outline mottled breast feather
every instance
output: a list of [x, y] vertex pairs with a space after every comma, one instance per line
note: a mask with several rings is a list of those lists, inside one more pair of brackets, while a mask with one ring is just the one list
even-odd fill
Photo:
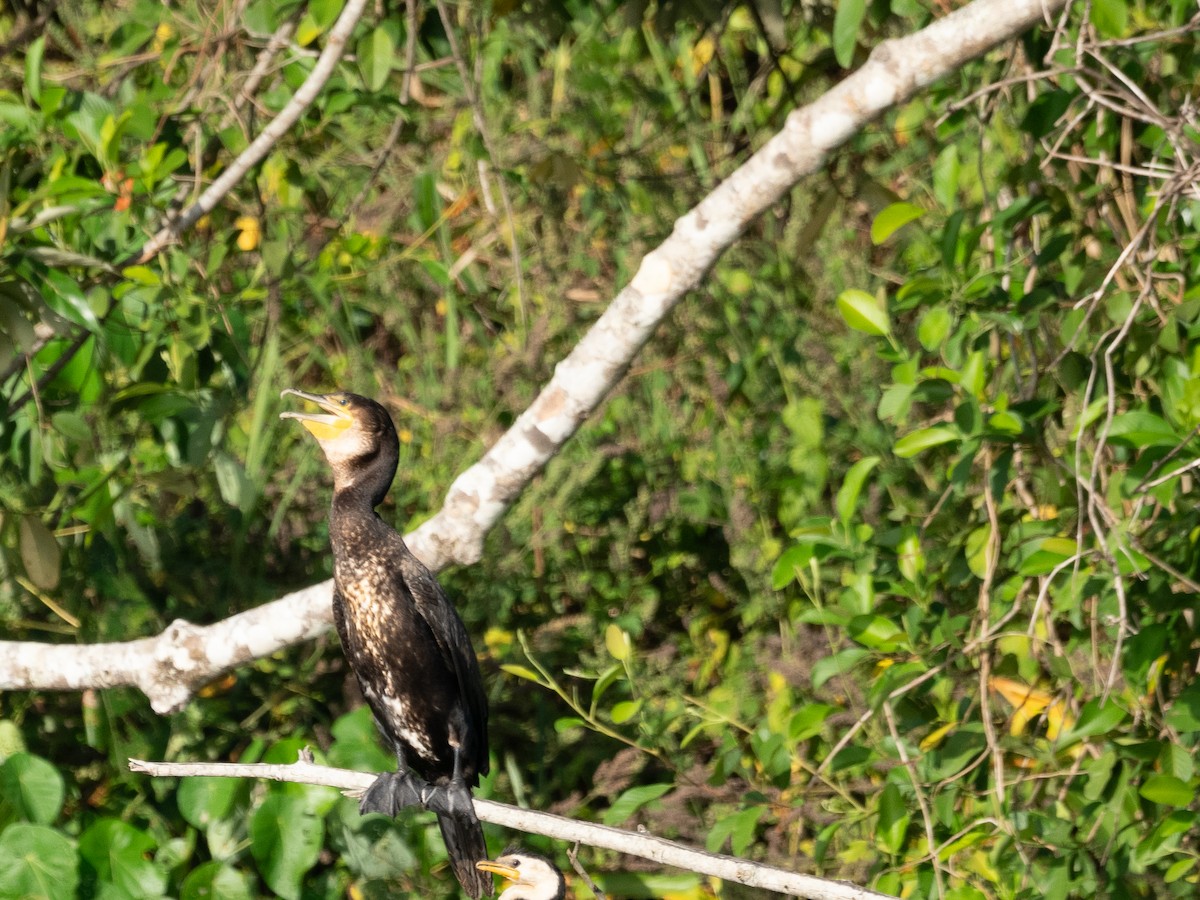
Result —
[[348, 524], [335, 538], [335, 581], [341, 605], [339, 633], [364, 695], [385, 735], [419, 774], [431, 781], [446, 781], [452, 773], [453, 746], [460, 748], [465, 779], [472, 785], [487, 771], [486, 708], [478, 666], [466, 631], [453, 606], [432, 574], [408, 551], [401, 537], [373, 515], [374, 523], [359, 520]]

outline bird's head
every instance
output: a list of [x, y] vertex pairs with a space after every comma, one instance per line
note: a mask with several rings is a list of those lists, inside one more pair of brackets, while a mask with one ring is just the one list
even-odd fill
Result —
[[494, 861], [485, 860], [476, 863], [476, 869], [500, 875], [511, 883], [500, 895], [499, 900], [564, 900], [566, 889], [565, 879], [560, 870], [545, 856], [522, 849], [508, 849]]
[[[398, 439], [391, 417], [383, 406], [373, 400], [351, 393], [342, 391], [326, 394], [314, 394], [287, 388], [280, 396], [293, 395], [320, 406], [324, 413], [285, 411], [280, 417], [298, 420], [316, 439], [333, 471], [335, 491], [349, 487], [370, 476], [372, 495], [378, 503], [390, 484], [398, 455]], [[376, 482], [381, 482], [387, 475], [381, 489]]]

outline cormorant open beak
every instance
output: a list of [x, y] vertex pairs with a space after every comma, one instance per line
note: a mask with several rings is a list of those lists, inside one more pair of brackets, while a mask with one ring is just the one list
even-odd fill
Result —
[[327, 411], [328, 415], [287, 411], [281, 413], [280, 418], [289, 418], [298, 420], [319, 441], [329, 440], [337, 437], [354, 424], [355, 419], [341, 394], [318, 395], [293, 389], [286, 389], [281, 392], [281, 397], [291, 394], [316, 404]]
[[508, 880], [514, 882], [521, 882], [521, 873], [519, 869], [496, 862], [484, 860], [475, 863], [476, 870], [487, 872], [499, 875]]

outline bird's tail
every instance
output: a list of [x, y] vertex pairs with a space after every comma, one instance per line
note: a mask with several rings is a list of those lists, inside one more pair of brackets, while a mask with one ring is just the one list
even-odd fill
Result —
[[493, 879], [491, 874], [479, 871], [475, 866], [476, 862], [489, 859], [483, 831], [470, 803], [465, 809], [456, 811], [452, 815], [438, 814], [438, 822], [454, 873], [465, 891], [471, 898], [479, 898], [485, 894], [489, 896], [493, 894]]

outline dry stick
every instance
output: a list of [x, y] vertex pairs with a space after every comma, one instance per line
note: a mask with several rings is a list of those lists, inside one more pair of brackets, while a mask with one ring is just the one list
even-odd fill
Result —
[[[881, 706], [891, 738], [912, 785], [914, 796], [920, 809], [928, 848], [934, 848], [936, 844], [932, 821], [933, 817], [927, 800], [924, 794], [916, 768], [904, 745], [904, 741], [898, 730], [890, 701]], [[938, 900], [945, 897], [945, 888], [943, 880], [943, 864], [938, 854], [934, 852], [929, 855], [935, 877]]]
[[[819, 170], [827, 157], [875, 117], [1002, 41], [1013, 37], [1062, 6], [1064, 0], [976, 0], [912, 35], [879, 45], [865, 65], [813, 103], [790, 113], [783, 129], [677, 223], [671, 236], [645, 257], [633, 279], [565, 359], [535, 401], [487, 453], [453, 482], [442, 510], [406, 538], [412, 551], [435, 572], [451, 563], [470, 564], [481, 558], [484, 537], [524, 488], [597, 407], [665, 317], [701, 281], [718, 258], [761, 212], [776, 202], [803, 176]], [[52, 647], [40, 643], [0, 642], [0, 689], [74, 689], [134, 684], [146, 691], [155, 710], [164, 712], [184, 704], [197, 686], [231, 669], [327, 631], [333, 620], [330, 607], [332, 583], [327, 581], [201, 629], [177, 620], [159, 637], [111, 645]], [[334, 30], [361, 8], [363, 0], [352, 0]]]
[[607, 900], [606, 895], [593, 881], [578, 859], [579, 842], [575, 842], [567, 849], [566, 853], [571, 866], [594, 896], [595, 900]]
[[[636, 856], [690, 871], [811, 900], [888, 900], [888, 896], [852, 884], [796, 873], [783, 869], [723, 855], [696, 850], [656, 836], [585, 822], [487, 800], [474, 799], [476, 814], [481, 821], [512, 829]], [[314, 764], [310, 753], [305, 750], [295, 764], [169, 763], [129, 759], [129, 769], [156, 777], [191, 776], [253, 778], [336, 787], [351, 796], [358, 796], [376, 780], [376, 774], [327, 767]]]
[[401, 105], [407, 105], [410, 98], [411, 83], [415, 72], [417, 18], [416, 5], [416, 0], [406, 0], [406, 44], [405, 65], [399, 99]]
[[328, 35], [326, 44], [309, 76], [281, 111], [191, 206], [176, 219], [161, 229], [144, 247], [137, 261], [143, 264], [160, 252], [182, 232], [188, 230], [203, 216], [212, 211], [228, 192], [243, 179], [248, 171], [264, 158], [320, 93], [342, 56], [348, 39], [362, 14], [366, 0], [349, 0]]

